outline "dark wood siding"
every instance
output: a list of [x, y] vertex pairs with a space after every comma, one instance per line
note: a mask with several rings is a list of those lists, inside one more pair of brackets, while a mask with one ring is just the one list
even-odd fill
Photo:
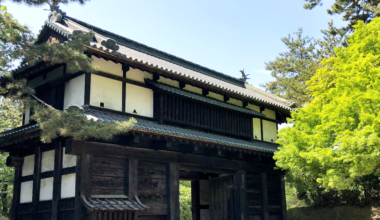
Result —
[[126, 166], [126, 159], [115, 158], [96, 156], [95, 155], [93, 159], [92, 180], [92, 186], [91, 195], [124, 195], [124, 178]]
[[[139, 160], [138, 165], [138, 196], [142, 203], [151, 208], [146, 212], [142, 214], [146, 215], [153, 215], [162, 216], [167, 215], [166, 185], [166, 163], [161, 163], [151, 162]], [[153, 219], [160, 219], [160, 217], [151, 218]], [[141, 219], [151, 219], [147, 217], [145, 217]]]
[[[159, 110], [156, 111], [156, 117], [158, 118], [162, 117], [163, 121], [191, 126], [194, 127], [206, 129], [226, 134], [247, 138], [253, 138], [253, 124], [251, 115], [242, 113], [205, 103], [199, 102], [176, 95], [164, 93], [162, 103], [163, 107], [162, 112], [159, 116]], [[159, 103], [157, 100], [159, 95], [155, 95], [156, 103], [155, 107]]]
[[247, 192], [248, 212], [248, 218], [254, 220], [260, 220], [262, 217], [262, 196], [261, 177], [261, 173], [252, 173], [248, 172], [246, 175]]

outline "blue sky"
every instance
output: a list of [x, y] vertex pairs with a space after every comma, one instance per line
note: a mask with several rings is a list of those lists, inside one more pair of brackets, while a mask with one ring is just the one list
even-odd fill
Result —
[[[273, 79], [265, 69], [265, 62], [274, 60], [279, 53], [287, 51], [280, 39], [302, 27], [305, 35], [317, 38], [321, 37], [320, 30], [327, 28], [327, 22], [332, 19], [337, 26], [345, 25], [340, 16], [331, 16], [325, 11], [333, 4], [334, 0], [324, 0], [322, 6], [310, 11], [303, 9], [304, 0], [267, 0], [263, 1], [251, 0], [206, 0], [181, 1], [177, 0], [111, 0], [105, 1], [93, 0], [82, 6], [75, 4], [60, 7], [70, 16], [115, 33], [155, 48], [218, 71], [236, 77], [240, 77], [239, 70], [245, 68], [245, 72], [250, 75], [249, 83], [257, 87], [261, 84]], [[48, 5], [39, 8], [5, 2], [9, 12], [23, 24], [27, 24], [37, 35], [47, 17], [49, 12], [42, 9], [49, 9]]]

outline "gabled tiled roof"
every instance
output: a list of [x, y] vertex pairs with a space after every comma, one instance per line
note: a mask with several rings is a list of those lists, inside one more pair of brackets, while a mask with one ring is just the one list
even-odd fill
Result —
[[149, 85], [153, 86], [154, 88], [179, 95], [195, 100], [203, 102], [217, 106], [237, 111], [243, 113], [257, 116], [261, 117], [265, 117], [265, 115], [259, 112], [237, 106], [227, 103], [210, 98], [200, 95], [183, 90], [167, 85], [163, 84], [147, 79], [144, 81]]
[[[82, 31], [86, 32], [93, 31], [98, 42], [91, 42], [91, 47], [102, 50], [108, 53], [113, 54], [129, 61], [145, 65], [151, 68], [166, 72], [171, 75], [185, 77], [191, 80], [217, 88], [227, 92], [236, 94], [238, 96], [282, 108], [282, 109], [291, 110], [291, 102], [258, 89], [254, 90], [245, 88], [244, 82], [235, 78], [209, 69], [147, 46], [118, 35], [93, 26], [73, 18], [66, 16], [64, 20], [65, 21], [65, 25], [55, 22], [54, 25], [47, 23], [44, 28], [50, 28], [65, 36], [69, 36], [75, 31]], [[114, 39], [118, 44], [120, 49], [116, 51], [109, 50], [99, 43], [110, 38]]]
[[141, 211], [149, 209], [150, 208], [146, 206], [141, 203], [138, 199], [135, 201], [129, 199], [128, 197], [124, 196], [93, 196], [90, 198], [86, 198], [82, 196], [83, 203], [86, 208], [91, 211]]
[[[131, 130], [133, 131], [168, 136], [181, 138], [191, 140], [204, 142], [239, 148], [243, 149], [247, 149], [260, 151], [267, 152], [272, 152], [277, 151], [277, 144], [269, 143], [258, 141], [248, 141], [235, 138], [228, 137], [220, 135], [198, 131], [186, 128], [184, 128], [157, 123], [157, 122], [139, 118], [136, 118], [137, 122]], [[84, 112], [88, 116], [86, 117], [103, 122], [129, 121], [130, 116], [122, 114], [113, 113], [90, 108]]]

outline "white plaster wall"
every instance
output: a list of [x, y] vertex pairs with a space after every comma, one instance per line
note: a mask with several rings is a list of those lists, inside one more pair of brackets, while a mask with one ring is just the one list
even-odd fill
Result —
[[40, 196], [39, 200], [41, 201], [45, 201], [52, 200], [53, 194], [53, 177], [49, 178], [41, 179], [40, 184]]
[[273, 139], [273, 143], [275, 143], [277, 139], [277, 127], [276, 123], [264, 120], [263, 121], [263, 134], [264, 132], [263, 138], [264, 136], [264, 141], [271, 142], [272, 142], [271, 139]]
[[149, 72], [142, 71], [138, 69], [136, 69], [130, 68], [130, 69], [126, 74], [126, 78], [131, 80], [140, 82], [145, 83], [144, 79], [146, 78], [150, 79], [154, 79], [153, 78], [152, 74], [148, 73]]
[[266, 109], [261, 113], [265, 114], [266, 117], [271, 119], [276, 120], [276, 118], [275, 111], [267, 109]]
[[260, 107], [255, 105], [253, 105], [249, 103], [246, 107], [247, 108], [255, 111], [260, 112]]
[[33, 181], [26, 181], [28, 182], [23, 182], [21, 183], [20, 196], [20, 203], [27, 203], [32, 202], [33, 183]]
[[253, 118], [253, 135], [255, 136], [253, 136], [255, 140], [261, 140], [261, 126], [260, 119], [256, 118]]
[[228, 103], [241, 107], [243, 107], [243, 105], [242, 101], [230, 98], [228, 102]]
[[76, 105], [80, 106], [84, 105], [85, 82], [85, 74], [82, 75], [77, 77], [71, 80], [65, 84], [64, 106], [64, 110], [65, 109], [72, 105]]
[[140, 115], [148, 117], [153, 117], [153, 90], [131, 84], [126, 84], [126, 104], [125, 108], [126, 112], [131, 113], [135, 110], [136, 110], [137, 114]]
[[42, 173], [45, 172], [54, 170], [54, 163], [55, 155], [54, 157], [55, 151], [56, 150], [50, 150], [52, 151], [47, 151], [42, 153], [41, 170]]
[[91, 77], [90, 106], [91, 105], [99, 107], [101, 102], [104, 103], [104, 108], [120, 111], [122, 110], [122, 82], [120, 81], [115, 80], [96, 75], [92, 74]]
[[197, 87], [192, 86], [188, 84], [187, 83], [183, 89], [194, 93], [201, 94], [202, 94], [202, 89]]
[[26, 106], [25, 108], [25, 112], [24, 125], [25, 125], [29, 124], [30, 120], [30, 106]]
[[24, 176], [33, 175], [34, 173], [34, 165], [35, 155], [32, 155], [24, 157], [24, 159], [22, 167], [22, 176]]
[[61, 198], [68, 198], [75, 197], [75, 183], [76, 179], [75, 172], [74, 174], [62, 175], [61, 190]]
[[215, 99], [216, 99], [220, 101], [224, 101], [224, 97], [221, 95], [216, 93], [210, 92], [209, 93], [207, 96], [212, 98]]
[[94, 57], [96, 56], [92, 56], [92, 57], [94, 64], [94, 65], [98, 66], [101, 72], [103, 72], [115, 75], [122, 77], [123, 76], [122, 65], [121, 63], [117, 64], [111, 61], [106, 61], [105, 59]]
[[[63, 156], [62, 167], [65, 168], [72, 167], [76, 166], [76, 156], [74, 155], [69, 155], [64, 153]], [[65, 148], [63, 148], [63, 152], [65, 152]]]
[[170, 78], [165, 78], [161, 76], [160, 77], [158, 81], [158, 82], [168, 85], [178, 88], [179, 88], [179, 82], [174, 80], [168, 79]]

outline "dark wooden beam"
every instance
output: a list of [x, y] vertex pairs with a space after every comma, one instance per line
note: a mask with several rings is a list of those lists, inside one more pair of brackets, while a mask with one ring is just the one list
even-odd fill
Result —
[[158, 96], [158, 105], [159, 105], [158, 107], [159, 111], [158, 118], [158, 122], [159, 124], [163, 124], [164, 110], [164, 95], [163, 93], [159, 93]]
[[153, 72], [153, 81], [158, 81], [160, 79], [160, 75], [156, 72]]
[[[74, 220], [81, 220], [84, 212], [84, 208], [82, 205], [80, 193], [81, 187], [81, 180], [82, 168], [81, 170], [82, 164], [82, 157], [80, 154], [78, 157], [77, 155], [76, 166], [76, 174], [75, 191], [75, 195], [74, 214]], [[67, 144], [66, 147], [67, 149]]]
[[81, 155], [84, 150], [89, 153], [95, 155], [111, 156], [121, 158], [129, 158], [131, 157], [139, 159], [144, 159], [148, 158], [153, 161], [162, 162], [177, 162], [182, 165], [194, 165], [207, 168], [211, 167], [228, 170], [243, 170], [255, 172], [278, 173], [282, 172], [274, 169], [274, 164], [270, 165], [266, 165], [261, 163], [252, 163], [244, 161], [228, 160], [220, 158], [212, 158], [200, 155], [184, 154], [177, 152], [165, 152], [165, 151], [142, 148], [138, 148], [97, 142], [88, 142], [68, 140], [68, 145], [71, 145], [71, 150], [66, 152], [73, 155]]
[[248, 101], [243, 101], [243, 106], [244, 108], [248, 106]]
[[40, 180], [41, 168], [42, 154], [41, 147], [36, 147], [35, 150], [35, 160], [34, 167], [33, 186], [32, 202], [33, 206], [32, 217], [31, 219], [33, 220], [37, 220], [38, 218], [38, 206], [40, 191]]
[[167, 173], [166, 171], [167, 180], [166, 184], [167, 196], [168, 218], [166, 219], [171, 220], [176, 220], [180, 219], [179, 195], [179, 167], [178, 163], [168, 163], [167, 166]]
[[181, 81], [179, 83], [179, 88], [182, 89], [186, 86], [185, 82]]
[[202, 94], [203, 96], [207, 96], [209, 94], [209, 90], [205, 89], [202, 89]]
[[234, 182], [234, 192], [235, 212], [236, 220], [244, 220], [248, 219], [248, 205], [247, 200], [246, 179], [246, 175], [245, 171], [239, 171], [234, 174], [233, 178]]
[[261, 173], [262, 187], [262, 208], [263, 212], [264, 220], [270, 220], [269, 212], [268, 195], [267, 177], [267, 174], [265, 173]]
[[61, 145], [61, 141], [56, 141], [55, 144], [55, 152], [54, 165], [53, 190], [52, 209], [52, 213], [51, 220], [57, 220], [58, 218], [58, 208], [59, 200], [61, 197], [61, 177], [63, 149]]
[[86, 73], [85, 76], [85, 87], [84, 100], [84, 104], [86, 105], [90, 105], [90, 100], [91, 84], [91, 73]]
[[191, 194], [192, 212], [192, 220], [201, 220], [200, 211], [200, 181], [198, 180], [194, 180], [192, 181], [191, 182]]
[[[126, 102], [125, 104], [126, 96], [126, 82], [122, 82], [122, 112], [125, 112]], [[123, 74], [123, 78], [126, 78], [127, 73], [129, 70], [130, 69], [128, 65], [123, 64], [122, 67]]]
[[224, 102], [228, 102], [230, 98], [228, 95], [224, 95]]
[[145, 83], [134, 81], [130, 79], [121, 77], [122, 76], [118, 76], [111, 74], [99, 71], [98, 72], [94, 72], [93, 74], [107, 78], [123, 82], [131, 84], [142, 87], [146, 88], [150, 88], [146, 86]]
[[92, 167], [93, 161], [93, 155], [88, 153], [84, 153], [82, 156], [81, 176], [81, 186], [80, 191], [81, 189], [81, 195], [83, 195], [87, 198], [89, 198], [91, 195], [92, 181], [92, 173], [93, 165]]
[[21, 183], [20, 181], [22, 169], [22, 165], [20, 166], [15, 167], [14, 184], [13, 194], [11, 212], [11, 220], [16, 220], [17, 218], [18, 209], [18, 205], [20, 201], [20, 189]]
[[129, 158], [126, 160], [127, 166], [126, 165], [125, 181], [125, 186], [124, 191], [125, 189], [125, 194], [132, 200], [134, 200], [137, 195], [138, 197], [138, 160], [134, 158]]

